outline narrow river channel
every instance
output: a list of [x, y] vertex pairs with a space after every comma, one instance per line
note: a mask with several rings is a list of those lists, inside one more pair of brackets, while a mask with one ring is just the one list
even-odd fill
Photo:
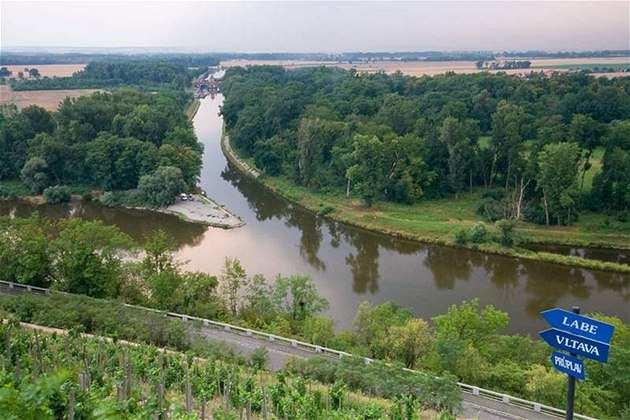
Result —
[[[38, 206], [40, 214], [56, 217], [74, 216], [101, 220], [118, 226], [134, 238], [141, 239], [154, 229], [161, 228], [173, 236], [179, 244], [178, 256], [191, 269], [218, 274], [226, 256], [239, 258], [250, 275], [260, 273], [271, 279], [277, 274], [307, 274], [313, 278], [321, 292], [330, 302], [329, 315], [335, 319], [337, 328], [350, 328], [358, 304], [365, 300], [376, 303], [390, 300], [412, 309], [419, 316], [427, 318], [446, 311], [449, 306], [477, 296], [482, 304], [492, 304], [509, 313], [511, 320], [509, 331], [533, 334], [544, 326], [538, 314], [541, 310], [556, 306], [569, 307], [574, 304], [581, 305], [583, 313], [600, 312], [620, 317], [630, 323], [630, 275], [570, 268], [564, 266], [520, 260], [453, 248], [432, 246], [401, 240], [322, 220], [312, 214], [277, 197], [247, 178], [242, 176], [227, 164], [219, 145], [223, 119], [218, 114], [223, 97], [219, 96], [203, 99], [194, 120], [197, 135], [205, 147], [201, 184], [211, 198], [225, 205], [247, 222], [246, 226], [232, 230], [225, 230], [187, 223], [171, 216], [146, 212], [105, 208], [97, 204], [78, 204], [71, 206]], [[33, 206], [12, 202], [1, 202], [0, 214], [26, 215], [35, 210]]]

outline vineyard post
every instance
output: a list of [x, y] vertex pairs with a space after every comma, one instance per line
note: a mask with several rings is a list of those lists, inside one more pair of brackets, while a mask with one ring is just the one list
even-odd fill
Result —
[[68, 420], [74, 420], [75, 410], [75, 397], [74, 388], [71, 388], [69, 392], [68, 401]]
[[187, 361], [185, 364], [185, 407], [188, 412], [192, 411], [193, 406], [192, 397], [192, 392], [190, 378], [189, 365]]

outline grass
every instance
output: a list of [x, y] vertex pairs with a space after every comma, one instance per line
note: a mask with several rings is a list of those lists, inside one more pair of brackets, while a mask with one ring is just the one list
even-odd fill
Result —
[[199, 99], [193, 99], [189, 104], [187, 107], [185, 112], [187, 117], [191, 122], [200, 107], [200, 103]]
[[[427, 200], [411, 205], [383, 202], [379, 202], [370, 208], [365, 208], [358, 198], [347, 198], [341, 193], [314, 192], [280, 177], [261, 176], [256, 179], [270, 190], [324, 217], [369, 230], [397, 237], [445, 246], [461, 246], [455, 243], [455, 235], [459, 230], [468, 229], [484, 219], [475, 212], [483, 190], [479, 189], [473, 192], [443, 199]], [[630, 249], [630, 222], [621, 222], [605, 214], [585, 212], [581, 214], [578, 222], [570, 226], [547, 226], [519, 221], [515, 228], [516, 244], [554, 244], [587, 247]], [[504, 247], [495, 242], [483, 244], [467, 244], [463, 246], [485, 252], [585, 268], [630, 273], [630, 265], [604, 262], [585, 258], [532, 251], [517, 247]], [[491, 235], [498, 236], [498, 230], [486, 221]], [[227, 159], [234, 159], [229, 154]]]

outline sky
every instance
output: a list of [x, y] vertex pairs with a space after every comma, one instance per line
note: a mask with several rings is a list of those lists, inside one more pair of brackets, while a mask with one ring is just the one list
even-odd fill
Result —
[[575, 50], [630, 49], [630, 1], [518, 1], [360, 2], [178, 2], [172, 1], [150, 2], [92, 2], [20, 2], [1, 0], [0, 5], [0, 47], [14, 49], [26, 47], [159, 48], [205, 52], [229, 51], [242, 52], [306, 52], [464, 50]]

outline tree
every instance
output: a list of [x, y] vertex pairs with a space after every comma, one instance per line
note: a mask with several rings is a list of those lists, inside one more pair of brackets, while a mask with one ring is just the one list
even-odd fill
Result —
[[189, 188], [194, 188], [197, 183], [202, 163], [200, 153], [187, 146], [181, 146], [169, 144], [163, 144], [158, 151], [159, 166], [169, 166], [178, 168], [181, 170], [184, 181]]
[[630, 210], [630, 120], [613, 123], [608, 133], [605, 138], [606, 149], [602, 160], [602, 172], [595, 176], [593, 183], [593, 197], [594, 207], [599, 208], [607, 208], [622, 211], [626, 211]]
[[138, 186], [140, 192], [146, 205], [153, 207], [164, 207], [174, 203], [177, 196], [185, 190], [186, 186], [180, 169], [169, 166], [160, 166], [151, 174], [145, 175], [141, 177]]
[[385, 148], [383, 142], [376, 136], [361, 135], [357, 134], [353, 140], [353, 150], [351, 154], [352, 165], [347, 170], [347, 177], [349, 184], [354, 191], [357, 191], [368, 207], [371, 207], [374, 201], [383, 194], [386, 183], [386, 170], [384, 162], [385, 154]]
[[362, 302], [359, 306], [354, 322], [355, 335], [357, 343], [363, 348], [370, 357], [384, 359], [391, 353], [391, 346], [390, 336], [392, 327], [405, 325], [412, 317], [411, 311], [399, 307], [391, 302], [387, 302], [373, 307], [369, 302]]
[[50, 245], [50, 239], [51, 223], [36, 215], [29, 218], [21, 219], [0, 218], [0, 280], [21, 283], [43, 287], [50, 287], [52, 278], [53, 257]]
[[177, 264], [174, 260], [173, 253], [176, 247], [172, 237], [171, 237], [164, 231], [160, 229], [156, 231], [148, 238], [143, 247], [145, 255], [141, 264], [144, 273], [149, 276], [159, 274], [165, 271], [173, 271], [177, 268]]
[[570, 143], [549, 144], [544, 147], [538, 158], [539, 169], [538, 178], [538, 189], [542, 191], [542, 197], [545, 214], [546, 224], [549, 225], [551, 216], [555, 216], [558, 224], [571, 221], [571, 211], [575, 208], [577, 195], [577, 180], [580, 157], [580, 148], [574, 143]]
[[56, 128], [56, 124], [51, 113], [45, 109], [36, 105], [31, 105], [21, 110], [21, 115], [29, 122], [30, 126], [34, 133], [45, 133], [52, 134]]
[[328, 308], [328, 301], [319, 294], [316, 287], [310, 277], [306, 276], [295, 275], [287, 277], [278, 276], [274, 282], [272, 299], [276, 307], [290, 319], [293, 321], [302, 321], [317, 314], [322, 311]]
[[108, 226], [96, 221], [86, 221], [79, 219], [69, 219], [58, 222], [59, 235], [51, 242], [54, 258], [54, 285], [61, 290], [72, 293], [84, 294], [94, 297], [118, 297], [122, 279], [122, 258], [121, 251], [131, 249], [133, 244], [131, 239], [114, 226]]
[[408, 320], [403, 326], [393, 326], [390, 331], [391, 353], [391, 357], [403, 362], [407, 368], [413, 369], [422, 355], [429, 353], [433, 339], [431, 331], [427, 322], [418, 318], [413, 318]]
[[579, 114], [575, 114], [572, 119], [569, 129], [570, 133], [570, 138], [578, 144], [581, 148], [585, 149], [580, 185], [580, 190], [582, 190], [584, 185], [585, 174], [591, 167], [590, 159], [594, 150], [600, 143], [600, 139], [603, 134], [603, 126], [589, 115]]
[[440, 315], [433, 318], [437, 337], [460, 340], [470, 344], [477, 348], [482, 347], [488, 337], [498, 334], [502, 330], [508, 325], [509, 319], [507, 313], [501, 311], [490, 305], [481, 308], [478, 299], [463, 302], [461, 305], [454, 305], [450, 306], [446, 314]]
[[246, 285], [247, 279], [246, 273], [239, 260], [235, 258], [225, 258], [223, 270], [219, 278], [219, 288], [225, 300], [227, 301], [229, 310], [234, 317], [238, 316], [239, 308], [239, 301], [241, 296], [242, 288]]
[[506, 101], [502, 101], [498, 104], [496, 112], [492, 116], [492, 133], [490, 147], [493, 154], [492, 168], [490, 174], [490, 188], [498, 170], [504, 175], [506, 188], [512, 175], [516, 161], [521, 157], [523, 127], [525, 120], [525, 111], [519, 106], [511, 104]]
[[448, 163], [448, 182], [452, 190], [457, 193], [465, 189], [467, 183], [472, 189], [472, 173], [475, 161], [474, 157], [475, 151], [473, 143], [465, 134], [471, 130], [466, 130], [465, 126], [455, 118], [451, 117], [446, 117], [443, 122], [440, 131], [440, 140], [447, 145], [449, 154]]
[[33, 78], [38, 78], [40, 77], [40, 73], [38, 69], [36, 68], [31, 68], [29, 69], [28, 70], [29, 76]]
[[33, 193], [38, 194], [42, 192], [50, 183], [48, 173], [48, 165], [41, 157], [33, 157], [26, 162], [21, 172], [21, 179], [29, 188]]

